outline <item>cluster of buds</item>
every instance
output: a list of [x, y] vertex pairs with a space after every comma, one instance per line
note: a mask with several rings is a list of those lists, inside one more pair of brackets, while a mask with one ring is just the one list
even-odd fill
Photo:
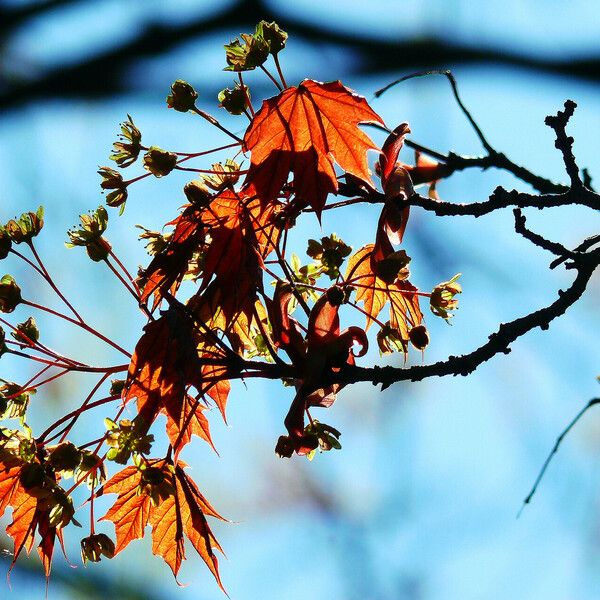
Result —
[[108, 224], [108, 215], [106, 209], [101, 206], [93, 212], [86, 214], [80, 215], [81, 227], [78, 229], [73, 228], [67, 232], [70, 242], [65, 243], [68, 248], [77, 246], [81, 246], [85, 247], [88, 255], [93, 261], [98, 262], [107, 258], [110, 252], [111, 247], [108, 241], [103, 236]]
[[263, 65], [270, 55], [276, 56], [285, 46], [288, 35], [275, 22], [269, 23], [262, 21], [256, 26], [254, 34], [242, 34], [229, 44], [225, 45], [227, 67], [223, 70], [239, 72], [252, 70]]
[[445, 319], [448, 322], [453, 315], [449, 312], [458, 309], [458, 300], [453, 297], [462, 292], [462, 287], [457, 281], [461, 274], [459, 273], [450, 280], [437, 285], [433, 290], [430, 297], [430, 306], [431, 310], [435, 315]]
[[110, 448], [107, 454], [107, 458], [120, 464], [126, 464], [129, 459], [132, 455], [147, 454], [150, 452], [151, 445], [154, 440], [154, 435], [147, 435], [141, 425], [141, 421], [137, 419], [133, 421], [126, 419], [121, 420], [118, 424], [106, 417], [105, 422], [108, 431], [106, 442]]
[[307, 255], [314, 259], [317, 263], [321, 271], [327, 274], [331, 280], [337, 279], [340, 274], [339, 268], [343, 263], [346, 257], [350, 255], [352, 248], [344, 243], [334, 232], [331, 236], [322, 237], [320, 241], [309, 239], [308, 242]]
[[295, 441], [289, 436], [280, 436], [275, 449], [276, 454], [280, 457], [290, 458], [295, 451], [300, 455], [306, 455], [309, 460], [312, 460], [317, 450], [324, 452], [334, 449], [340, 450], [342, 446], [339, 441], [341, 434], [338, 430], [329, 425], [314, 420], [305, 427], [303, 436], [299, 440]]

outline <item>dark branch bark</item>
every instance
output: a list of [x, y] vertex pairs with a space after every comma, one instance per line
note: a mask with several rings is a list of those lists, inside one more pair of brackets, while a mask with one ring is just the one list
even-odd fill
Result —
[[579, 299], [584, 292], [595, 269], [600, 263], [600, 250], [587, 255], [585, 261], [578, 262], [577, 275], [571, 286], [565, 291], [559, 290], [557, 299], [549, 305], [527, 315], [500, 325], [498, 331], [490, 335], [487, 342], [472, 352], [459, 356], [450, 356], [447, 360], [428, 365], [419, 365], [406, 368], [399, 368], [390, 366], [365, 368], [361, 367], [349, 367], [342, 372], [331, 375], [331, 382], [344, 383], [371, 382], [375, 385], [382, 384], [382, 390], [394, 383], [402, 381], [420, 381], [429, 377], [453, 375], [467, 376], [482, 364], [498, 354], [510, 352], [510, 344], [530, 331], [538, 327], [544, 330], [548, 329], [550, 322], [561, 315]]

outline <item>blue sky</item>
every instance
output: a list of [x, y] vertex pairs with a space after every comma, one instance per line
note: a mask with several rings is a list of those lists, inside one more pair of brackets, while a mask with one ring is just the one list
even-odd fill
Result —
[[[229, 557], [220, 564], [223, 578], [232, 599], [303, 598], [308, 594], [353, 600], [514, 598], [554, 600], [596, 598], [600, 578], [599, 511], [600, 417], [593, 412], [573, 431], [553, 463], [532, 505], [516, 520], [515, 516], [556, 436], [586, 401], [598, 394], [598, 277], [582, 300], [546, 332], [537, 331], [514, 344], [512, 353], [485, 364], [469, 379], [447, 378], [393, 386], [382, 393], [367, 384], [343, 391], [334, 407], [321, 417], [342, 431], [343, 451], [317, 456], [313, 462], [279, 459], [272, 453], [290, 397], [289, 391], [267, 381], [233, 386], [227, 427], [213, 410], [210, 419], [219, 457], [198, 440], [183, 454], [206, 497], [235, 523], [214, 528]], [[61, 244], [79, 214], [102, 203], [96, 169], [106, 161], [120, 121], [130, 112], [148, 142], [179, 151], [193, 151], [227, 142], [199, 120], [167, 110], [163, 102], [171, 80], [186, 77], [201, 90], [201, 107], [216, 113], [216, 101], [202, 94], [203, 81], [227, 85], [222, 46], [239, 32], [227, 31], [131, 68], [139, 91], [102, 101], [42, 101], [0, 117], [0, 221], [45, 204], [47, 224], [39, 244], [51, 271], [94, 323], [131, 348], [139, 336], [142, 318], [101, 268]], [[570, 272], [546, 269], [551, 259], [514, 234], [511, 211], [479, 219], [441, 219], [414, 209], [404, 243], [413, 259], [411, 280], [425, 290], [461, 271], [464, 291], [453, 327], [427, 315], [433, 341], [423, 360], [431, 362], [478, 347], [499, 324], [547, 303], [572, 280]], [[468, 2], [371, 2], [320, 3], [298, 0], [274, 5], [308, 21], [336, 20], [332, 27], [353, 31], [358, 25], [386, 37], [431, 34], [538, 55], [575, 56], [597, 50], [598, 8], [588, 2], [555, 2], [488, 2], [474, 14]], [[542, 175], [564, 180], [561, 159], [542, 120], [571, 97], [580, 105], [570, 128], [581, 165], [600, 175], [596, 138], [600, 127], [600, 94], [597, 84], [489, 65], [455, 68], [463, 98], [495, 147]], [[167, 19], [184, 19], [187, 11], [212, 11], [206, 3], [138, 3], [89, 2], [83, 9], [57, 11], [52, 19], [26, 27], [8, 52], [20, 59], [14, 68], [27, 73], [62, 63], [73, 52], [92, 51], [125, 38], [146, 16], [149, 4]], [[413, 139], [439, 150], [475, 154], [482, 152], [441, 77], [405, 83], [372, 103], [390, 126], [409, 120]], [[135, 222], [159, 229], [182, 203], [183, 175], [134, 185], [123, 218], [112, 211], [108, 237], [133, 270], [148, 260], [132, 228]], [[220, 598], [208, 572], [192, 554], [180, 577], [189, 587], [176, 590], [167, 567], [150, 553], [149, 540], [133, 543], [117, 560], [87, 567], [138, 582], [165, 597]], [[307, 76], [328, 80], [338, 78], [368, 98], [386, 82], [373, 77], [345, 77], [353, 58], [329, 47], [315, 48], [293, 39], [281, 58], [290, 83]], [[597, 216], [583, 209], [526, 212], [531, 227], [572, 247], [598, 230]], [[373, 239], [377, 214], [368, 208], [352, 208], [336, 217], [324, 216], [322, 234], [315, 221], [303, 220], [296, 249], [303, 256], [302, 239], [336, 232], [356, 248]], [[443, 199], [464, 202], [484, 199], [497, 185], [518, 186], [510, 176], [493, 171], [461, 174], [438, 187]], [[43, 427], [49, 417], [45, 410], [67, 411], [78, 404], [81, 382], [73, 381], [38, 394], [32, 426]], [[41, 318], [43, 339], [56, 348], [79, 347], [101, 364], [117, 360], [111, 352]], [[42, 578], [15, 578], [7, 598], [41, 598]], [[18, 265], [9, 267], [31, 297], [44, 292], [40, 284]], [[1, 359], [0, 377], [15, 378], [16, 363]], [[48, 597], [57, 600], [74, 597], [55, 581]], [[77, 563], [77, 541], [72, 534], [71, 559]], [[21, 309], [14, 321], [30, 315]], [[373, 351], [368, 360], [382, 361]]]

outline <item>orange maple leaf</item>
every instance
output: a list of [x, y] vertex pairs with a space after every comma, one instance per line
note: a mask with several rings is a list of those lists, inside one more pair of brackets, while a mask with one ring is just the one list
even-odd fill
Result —
[[162, 557], [176, 576], [185, 557], [184, 536], [188, 538], [215, 578], [219, 586], [224, 590], [218, 571], [218, 561], [212, 549], [222, 551], [207, 522], [206, 515], [225, 521], [214, 509], [183, 470], [183, 462], [173, 465], [161, 460], [150, 460], [143, 470], [133, 466], [127, 467], [113, 476], [102, 488], [102, 493], [116, 493], [119, 497], [101, 520], [111, 520], [115, 525], [116, 538], [115, 555], [120, 552], [134, 539], [142, 538], [147, 524], [152, 526], [152, 552]]
[[346, 282], [356, 288], [356, 302], [362, 302], [366, 313], [366, 328], [376, 321], [379, 314], [389, 301], [391, 326], [402, 333], [402, 339], [408, 340], [408, 333], [409, 329], [421, 323], [422, 317], [416, 288], [407, 281], [408, 269], [404, 268], [389, 282], [383, 279], [378, 274], [378, 264], [375, 258], [375, 245], [369, 244], [358, 250], [349, 260], [346, 275]]
[[187, 270], [189, 262], [204, 240], [204, 229], [200, 216], [200, 210], [194, 206], [188, 206], [178, 218], [166, 225], [174, 225], [175, 229], [164, 251], [155, 256], [143, 273], [144, 286], [140, 301], [145, 303], [153, 294], [154, 298], [152, 310], [161, 302], [166, 292], [170, 291], [174, 294], [179, 286]]
[[0, 449], [0, 518], [8, 506], [13, 506], [12, 521], [6, 528], [7, 534], [14, 539], [13, 560], [11, 566], [11, 571], [23, 549], [28, 555], [33, 547], [36, 531], [40, 534], [41, 540], [38, 546], [38, 551], [44, 570], [47, 582], [50, 575], [54, 543], [57, 536], [62, 543], [62, 531], [54, 526], [50, 525], [49, 514], [53, 503], [52, 490], [35, 486], [28, 489], [23, 485], [23, 480], [24, 469], [39, 469], [40, 478], [46, 479], [42, 466], [38, 463], [27, 463], [5, 449]]
[[223, 416], [229, 388], [225, 358], [222, 351], [206, 344], [199, 351], [199, 344], [195, 339], [201, 335], [193, 333], [196, 328], [191, 318], [184, 313], [184, 307], [174, 304], [161, 317], [147, 324], [134, 352], [128, 373], [128, 381], [124, 393], [124, 400], [137, 399], [138, 414], [147, 428], [161, 412], [167, 416], [167, 431], [177, 453], [189, 442], [192, 434], [198, 435], [212, 445], [207, 421], [201, 413], [202, 407], [192, 402], [194, 410], [190, 407], [188, 393], [190, 386], [195, 387], [200, 397], [207, 394], [215, 400]]
[[344, 170], [370, 185], [370, 175], [367, 162], [367, 150], [376, 148], [368, 136], [358, 127], [359, 123], [384, 123], [370, 107], [364, 98], [354, 93], [337, 81], [327, 83], [305, 80], [297, 87], [290, 87], [277, 96], [264, 101], [262, 107], [256, 114], [244, 137], [245, 149], [251, 152], [251, 165], [245, 181], [245, 187], [253, 191], [266, 203], [275, 200], [292, 172], [296, 197], [305, 205], [311, 205], [319, 216], [323, 208], [328, 194], [337, 192], [338, 184], [334, 166], [334, 161]]

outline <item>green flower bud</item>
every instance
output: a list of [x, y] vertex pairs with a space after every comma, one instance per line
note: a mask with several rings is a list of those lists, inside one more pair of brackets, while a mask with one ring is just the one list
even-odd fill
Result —
[[145, 495], [149, 496], [153, 505], [158, 506], [160, 502], [175, 494], [175, 488], [165, 472], [157, 467], [146, 467], [141, 470], [141, 480], [136, 491], [138, 495]]
[[275, 55], [285, 47], [288, 36], [288, 34], [279, 27], [275, 22], [268, 23], [263, 20], [256, 26], [255, 36], [259, 36], [264, 39], [268, 46], [270, 54]]
[[59, 529], [64, 527], [71, 522], [79, 526], [81, 525], [73, 518], [75, 511], [71, 497], [67, 497], [63, 490], [59, 488], [55, 488], [53, 491], [52, 496], [47, 499], [50, 505], [48, 520], [50, 525]]
[[16, 306], [22, 302], [21, 291], [14, 279], [11, 275], [5, 274], [0, 281], [0, 312], [9, 313], [13, 311], [16, 307]]
[[404, 250], [400, 250], [392, 253], [383, 259], [376, 262], [375, 267], [376, 275], [386, 283], [390, 284], [394, 283], [398, 279], [402, 280], [407, 278], [409, 274], [407, 267], [411, 260]]
[[21, 485], [28, 491], [36, 487], [42, 487], [46, 481], [46, 474], [44, 466], [41, 464], [34, 461], [23, 466], [19, 478]]
[[219, 107], [223, 108], [233, 115], [240, 115], [249, 107], [250, 93], [249, 88], [245, 85], [241, 85], [237, 82], [234, 88], [224, 88], [218, 95]]
[[223, 70], [238, 72], [252, 70], [262, 65], [267, 59], [269, 55], [269, 45], [262, 36], [242, 34], [240, 36], [242, 40], [236, 39], [229, 44], [225, 46], [227, 67]]
[[111, 396], [115, 395], [119, 395], [120, 396], [124, 388], [126, 381], [125, 379], [116, 379], [111, 381], [111, 386], [109, 392]]
[[36, 393], [34, 389], [30, 389], [26, 392], [22, 392], [22, 386], [15, 383], [5, 381], [0, 388], [0, 420], [18, 418], [23, 423], [31, 395]]
[[377, 334], [377, 341], [381, 355], [383, 355], [395, 352], [402, 352], [406, 354], [408, 347], [408, 340], [403, 339], [401, 333], [398, 329], [391, 327], [389, 321], [380, 330]]
[[453, 315], [449, 312], [458, 308], [458, 300], [453, 297], [462, 292], [462, 287], [457, 281], [461, 274], [459, 273], [450, 280], [439, 284], [433, 290], [430, 297], [430, 309], [435, 315], [445, 319], [448, 322]]
[[134, 123], [131, 116], [127, 115], [129, 120], [121, 123], [121, 133], [118, 137], [118, 141], [113, 144], [113, 153], [108, 157], [112, 160], [116, 162], [119, 167], [124, 168], [134, 163], [137, 159], [141, 150], [141, 133]]
[[162, 177], [168, 175], [176, 165], [177, 159], [177, 154], [162, 149], [156, 146], [151, 146], [143, 157], [144, 164], [144, 168], [157, 177]]
[[99, 562], [102, 555], [110, 559], [114, 557], [115, 549], [115, 543], [105, 534], [101, 533], [91, 535], [81, 540], [81, 553], [82, 559], [84, 566], [88, 561], [95, 562]]
[[184, 192], [189, 202], [201, 208], [203, 208], [209, 205], [213, 197], [213, 195], [204, 180], [193, 180], [184, 185]]
[[122, 214], [128, 196], [127, 187], [128, 184], [124, 181], [122, 175], [113, 169], [105, 166], [100, 168], [98, 172], [104, 180], [100, 183], [103, 190], [114, 190], [107, 195], [106, 200], [107, 205], [113, 207], [121, 206], [120, 214]]
[[424, 325], [419, 325], [412, 328], [409, 332], [409, 339], [415, 348], [419, 350], [424, 350], [429, 343], [429, 335], [427, 330]]
[[53, 469], [57, 471], [73, 472], [79, 466], [82, 456], [81, 450], [72, 443], [67, 441], [54, 446], [50, 451], [48, 460]]
[[166, 100], [168, 107], [180, 112], [187, 112], [195, 107], [195, 103], [198, 97], [198, 93], [196, 91], [190, 84], [185, 81], [178, 79], [171, 86], [171, 94], [167, 96], [167, 100]]
[[4, 227], [4, 231], [13, 243], [19, 244], [23, 242], [29, 243], [33, 237], [37, 236], [43, 227], [44, 223], [44, 209], [41, 205], [35, 213], [31, 212], [24, 213], [17, 219], [10, 220]]
[[237, 183], [239, 176], [240, 165], [231, 159], [227, 159], [225, 163], [216, 163], [212, 165], [212, 170], [216, 172], [211, 175], [207, 175], [203, 176], [203, 180], [206, 186], [216, 192], [219, 192], [226, 188], [231, 188]]
[[111, 246], [102, 236], [107, 227], [108, 221], [108, 215], [104, 207], [100, 206], [97, 210], [92, 213], [80, 215], [80, 219], [82, 226], [78, 229], [73, 228], [67, 232], [70, 239], [65, 245], [69, 248], [77, 246], [85, 246], [89, 257], [96, 262], [106, 259], [110, 252]]
[[80, 464], [75, 471], [75, 481], [78, 483], [85, 480], [87, 486], [91, 489], [98, 484], [100, 484], [106, 480], [106, 473], [102, 459], [97, 455], [87, 450], [80, 450], [81, 458]]
[[278, 440], [275, 449], [275, 453], [281, 458], [289, 458], [293, 455], [295, 448], [294, 444], [290, 437], [282, 435]]
[[13, 338], [27, 346], [33, 346], [39, 339], [39, 330], [35, 320], [33, 317], [29, 317], [26, 321], [17, 325], [15, 331], [11, 333]]

